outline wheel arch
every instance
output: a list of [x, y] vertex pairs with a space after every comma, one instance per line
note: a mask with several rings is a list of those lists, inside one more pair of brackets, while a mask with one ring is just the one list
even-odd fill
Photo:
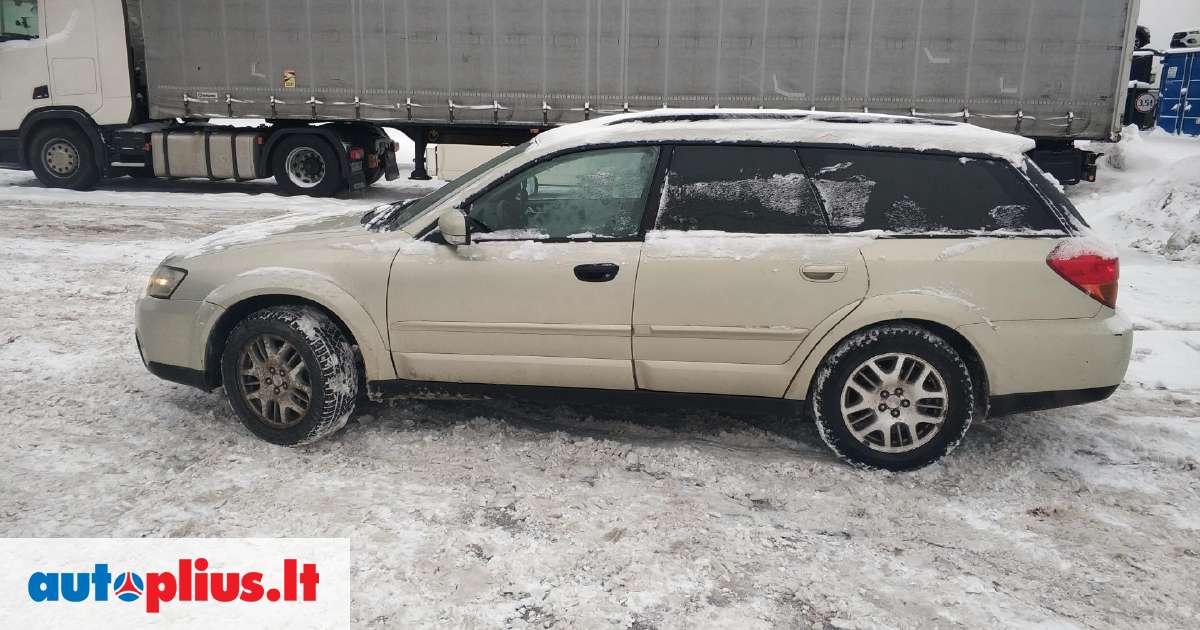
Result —
[[356, 349], [365, 381], [395, 379], [395, 371], [389, 351], [381, 334], [364, 308], [348, 294], [331, 286], [323, 286], [309, 278], [305, 286], [277, 286], [239, 291], [233, 286], [216, 290], [205, 300], [220, 305], [223, 311], [210, 327], [205, 337], [203, 365], [207, 383], [214, 387], [220, 384], [220, 358], [230, 333], [239, 322], [255, 311], [276, 306], [299, 305], [316, 308], [330, 317]]
[[67, 124], [74, 125], [91, 141], [93, 152], [93, 160], [102, 173], [107, 172], [107, 146], [99, 127], [91, 117], [82, 109], [69, 106], [54, 106], [39, 109], [29, 113], [22, 122], [18, 132], [18, 160], [25, 167], [30, 167], [30, 143], [38, 130], [48, 125], [57, 124]]
[[867, 329], [888, 324], [909, 324], [923, 328], [947, 341], [961, 355], [971, 371], [975, 386], [977, 403], [985, 414], [989, 391], [989, 376], [980, 341], [962, 327], [986, 321], [974, 306], [958, 298], [929, 294], [904, 294], [892, 296], [883, 296], [869, 299], [821, 338], [807, 355], [787, 391], [785, 399], [805, 400], [809, 393], [819, 367], [838, 345], [848, 338]]

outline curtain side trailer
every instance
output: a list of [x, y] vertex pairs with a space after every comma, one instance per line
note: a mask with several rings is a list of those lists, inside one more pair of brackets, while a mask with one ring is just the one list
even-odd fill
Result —
[[[1120, 135], [1139, 0], [702, 0], [694, 3], [665, 0], [455, 0], [271, 0], [265, 3], [216, 0], [0, 0], [0, 73], [0, 163], [33, 170], [47, 185], [84, 189], [105, 177], [203, 177], [240, 180], [273, 177], [289, 192], [321, 195], [362, 188], [381, 177], [398, 178], [394, 149], [383, 128], [395, 127], [417, 142], [414, 178], [423, 178], [426, 143], [514, 145], [548, 128], [612, 113], [668, 107], [750, 107], [891, 113], [962, 121], [1033, 138], [1039, 143], [1033, 157], [1067, 184], [1095, 178], [1095, 155], [1075, 148], [1075, 140], [1116, 141]], [[214, 119], [262, 119], [265, 123], [242, 126], [209, 123]]]

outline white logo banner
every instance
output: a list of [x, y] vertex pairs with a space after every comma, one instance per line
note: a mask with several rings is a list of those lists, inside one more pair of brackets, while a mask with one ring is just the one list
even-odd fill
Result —
[[265, 628], [346, 628], [350, 622], [350, 539], [57, 539], [0, 539], [0, 628], [74, 629], [83, 627], [172, 628], [256, 627]]

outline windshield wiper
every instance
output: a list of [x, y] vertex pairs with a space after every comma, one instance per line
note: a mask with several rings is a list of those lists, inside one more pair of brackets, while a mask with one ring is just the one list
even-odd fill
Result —
[[379, 231], [390, 225], [399, 212], [419, 199], [415, 198], [400, 201], [375, 207], [365, 213], [359, 222], [363, 225], [366, 226], [368, 230]]

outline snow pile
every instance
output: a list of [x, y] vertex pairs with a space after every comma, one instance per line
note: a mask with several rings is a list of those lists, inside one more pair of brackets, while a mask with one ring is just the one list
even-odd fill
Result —
[[1131, 128], [1126, 130], [1122, 141], [1115, 145], [1094, 145], [1092, 149], [1107, 152], [1102, 162], [1097, 185], [1076, 186], [1068, 192], [1087, 219], [1100, 231], [1119, 245], [1163, 256], [1169, 259], [1200, 262], [1200, 141], [1192, 138], [1172, 136], [1160, 130], [1141, 132]]

